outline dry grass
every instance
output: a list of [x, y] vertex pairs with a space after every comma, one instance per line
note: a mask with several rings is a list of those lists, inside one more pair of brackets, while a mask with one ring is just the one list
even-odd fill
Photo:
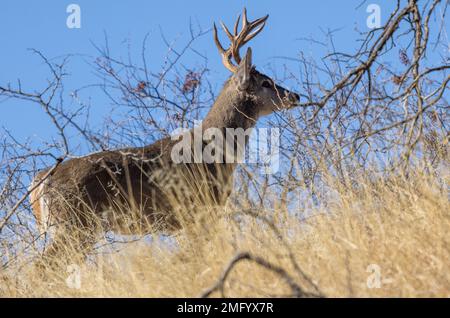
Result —
[[[171, 297], [198, 296], [216, 283], [231, 260], [238, 252], [247, 252], [283, 270], [303, 291], [318, 293], [302, 274], [311, 278], [321, 294], [328, 297], [354, 296], [359, 297], [418, 297], [423, 296], [450, 297], [450, 206], [447, 193], [448, 177], [445, 170], [438, 178], [419, 169], [412, 175], [377, 179], [361, 176], [352, 182], [353, 186], [345, 186], [331, 178], [328, 183], [329, 200], [321, 207], [316, 207], [306, 221], [280, 208], [275, 211], [258, 211], [259, 217], [247, 212], [234, 213], [229, 209], [221, 210], [218, 216], [206, 208], [202, 209], [204, 219], [172, 238], [154, 237], [151, 243], [141, 241], [128, 244], [118, 252], [91, 256], [90, 260], [80, 266], [80, 288], [76, 288], [67, 269], [39, 272], [30, 265], [8, 269], [3, 275], [4, 279], [0, 286], [0, 296], [24, 297], [47, 296], [118, 296]], [[223, 285], [224, 296], [292, 296], [293, 290], [286, 282], [286, 276], [245, 258], [233, 266]], [[220, 296], [221, 292], [215, 291], [210, 296]]]

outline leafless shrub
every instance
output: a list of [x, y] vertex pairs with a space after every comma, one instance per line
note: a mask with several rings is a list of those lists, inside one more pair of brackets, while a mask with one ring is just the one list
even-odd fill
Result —
[[[435, 48], [448, 48], [449, 44], [442, 33], [448, 1], [435, 0], [420, 4], [416, 0], [398, 1], [397, 6], [383, 27], [360, 34], [360, 44], [357, 52], [337, 52], [334, 48], [332, 34], [327, 34], [329, 53], [323, 60], [314, 59], [301, 52], [295, 60], [299, 67], [298, 74], [286, 70], [283, 80], [295, 83], [301, 96], [301, 108], [294, 112], [276, 114], [270, 121], [271, 125], [279, 127], [283, 130], [281, 156], [284, 164], [280, 173], [272, 175], [260, 175], [254, 166], [241, 167], [236, 183], [237, 194], [233, 201], [236, 208], [262, 209], [278, 203], [287, 210], [298, 188], [306, 189], [314, 202], [320, 202], [326, 193], [322, 178], [325, 172], [334, 174], [346, 187], [354, 185], [352, 173], [373, 165], [379, 167], [379, 174], [410, 170], [412, 159], [419, 157], [435, 168], [448, 167], [448, 93], [450, 62], [448, 50], [439, 59], [430, 57]], [[215, 92], [210, 82], [206, 58], [198, 55], [203, 64], [199, 67], [183, 67], [179, 61], [192, 49], [196, 39], [210, 33], [190, 25], [190, 38], [184, 46], [177, 48], [163, 39], [170, 51], [163, 69], [151, 72], [147, 64], [146, 38], [143, 43], [140, 61], [115, 57], [110, 53], [107, 38], [103, 47], [96, 46], [98, 57], [89, 62], [100, 81], [72, 92], [70, 98], [75, 101], [86, 88], [96, 88], [108, 97], [113, 107], [102, 129], [96, 130], [89, 127], [89, 105], [80, 101], [75, 109], [69, 106], [63, 89], [70, 57], [64, 57], [57, 61], [49, 59], [39, 51], [32, 51], [48, 66], [49, 76], [43, 89], [26, 91], [22, 87], [22, 83], [0, 83], [0, 97], [4, 104], [12, 98], [39, 105], [50, 119], [57, 132], [55, 139], [37, 144], [34, 140], [18, 141], [12, 132], [4, 131], [0, 141], [0, 250], [2, 268], [7, 268], [20, 257], [41, 250], [46, 238], [36, 234], [34, 218], [30, 212], [29, 182], [38, 170], [47, 166], [55, 167], [64, 160], [74, 156], [78, 145], [68, 135], [75, 134], [91, 151], [112, 148], [124, 145], [145, 145], [171, 133], [176, 128], [193, 126], [194, 120], [201, 119], [215, 99]], [[242, 254], [233, 259], [218, 286], [222, 287], [228, 271], [241, 259], [249, 259], [276, 272], [286, 279], [298, 296], [304, 294], [300, 286], [291, 282], [289, 274], [251, 254]], [[276, 193], [275, 200], [266, 193]], [[126, 118], [115, 114], [126, 114]]]

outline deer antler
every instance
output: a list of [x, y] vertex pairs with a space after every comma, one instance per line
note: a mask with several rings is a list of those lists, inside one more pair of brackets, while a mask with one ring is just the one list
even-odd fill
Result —
[[242, 17], [242, 27], [240, 32], [238, 34], [238, 28], [240, 20], [240, 14], [238, 17], [234, 26], [234, 35], [230, 32], [228, 28], [221, 22], [222, 27], [229, 39], [231, 43], [229, 48], [225, 50], [221, 44], [218, 38], [217, 29], [215, 23], [213, 27], [214, 33], [214, 40], [217, 47], [219, 51], [222, 56], [222, 61], [225, 67], [235, 74], [237, 66], [232, 63], [231, 58], [235, 58], [234, 59], [238, 66], [241, 61], [241, 58], [239, 53], [239, 49], [249, 41], [255, 37], [259, 32], [261, 32], [269, 15], [267, 15], [254, 21], [250, 22], [247, 19], [247, 14], [246, 9], [244, 7]]

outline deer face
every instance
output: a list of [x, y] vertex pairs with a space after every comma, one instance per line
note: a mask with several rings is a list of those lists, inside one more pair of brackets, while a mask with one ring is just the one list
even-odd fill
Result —
[[284, 88], [278, 85], [269, 77], [259, 72], [251, 64], [252, 54], [251, 48], [248, 48], [246, 56], [241, 62], [232, 78], [236, 90], [244, 93], [252, 99], [257, 108], [256, 113], [257, 117], [265, 116], [275, 112], [273, 111], [288, 109], [294, 107], [299, 104], [299, 95]]
[[[224, 66], [233, 73], [230, 82], [235, 90], [252, 99], [256, 109], [252, 112], [258, 117], [268, 115], [277, 110], [287, 109], [296, 106], [299, 101], [299, 95], [288, 90], [274, 83], [272, 79], [267, 76], [256, 71], [252, 64], [252, 52], [250, 47], [247, 50], [246, 56], [242, 60], [239, 53], [239, 49], [258, 34], [264, 28], [268, 15], [251, 22], [247, 21], [247, 15], [246, 10], [244, 7], [242, 19], [242, 29], [238, 33], [238, 28], [240, 20], [239, 15], [234, 27], [234, 33], [233, 35], [223, 23], [221, 24], [231, 43], [229, 48], [225, 50], [219, 41], [215, 24], [214, 25], [214, 40], [221, 55]], [[236, 64], [232, 63], [233, 58]]]

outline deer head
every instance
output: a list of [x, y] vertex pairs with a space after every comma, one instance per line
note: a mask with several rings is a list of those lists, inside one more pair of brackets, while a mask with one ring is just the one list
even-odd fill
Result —
[[[232, 34], [226, 26], [222, 23], [222, 27], [231, 43], [228, 49], [224, 49], [218, 38], [217, 29], [215, 23], [213, 28], [214, 34], [214, 41], [222, 57], [222, 61], [225, 67], [233, 73], [225, 85], [224, 89], [225, 93], [230, 95], [237, 94], [239, 97], [231, 96], [231, 99], [248, 99], [252, 101], [251, 105], [252, 109], [240, 109], [255, 120], [262, 116], [268, 115], [278, 110], [287, 109], [296, 106], [299, 101], [299, 95], [288, 90], [278, 85], [269, 77], [257, 71], [252, 64], [252, 51], [250, 47], [247, 50], [245, 57], [241, 60], [239, 49], [261, 32], [265, 25], [268, 15], [251, 22], [247, 21], [247, 15], [245, 7], [242, 16], [242, 29], [238, 32], [240, 17], [239, 15], [234, 26], [234, 33]], [[242, 100], [234, 105], [250, 105], [241, 102]]]

